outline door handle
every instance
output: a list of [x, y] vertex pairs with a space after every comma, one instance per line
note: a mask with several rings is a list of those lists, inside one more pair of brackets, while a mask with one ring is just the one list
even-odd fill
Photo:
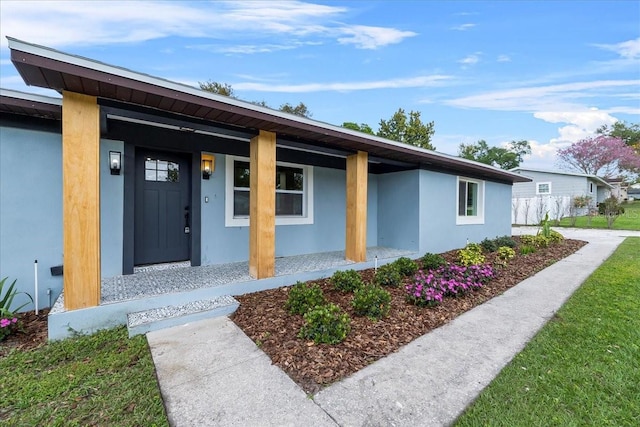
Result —
[[185, 220], [185, 225], [184, 230], [185, 234], [189, 234], [190, 232], [190, 215], [189, 206], [185, 206], [185, 212], [184, 216]]

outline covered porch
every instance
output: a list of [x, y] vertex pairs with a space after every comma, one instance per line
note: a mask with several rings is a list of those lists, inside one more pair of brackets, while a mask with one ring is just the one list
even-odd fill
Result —
[[369, 247], [366, 251], [366, 262], [356, 262], [345, 259], [345, 251], [335, 251], [275, 258], [275, 276], [258, 280], [250, 275], [247, 262], [192, 267], [184, 263], [164, 264], [140, 268], [133, 274], [106, 278], [101, 281], [101, 298], [100, 305], [83, 309], [67, 310], [64, 303], [64, 293], [57, 299], [49, 314], [49, 339], [59, 339], [68, 336], [70, 331], [89, 331], [131, 323], [138, 328], [135, 333], [140, 333], [166, 326], [167, 321], [172, 325], [182, 324], [202, 318], [228, 314], [238, 306], [232, 296], [294, 284], [298, 281], [306, 281], [330, 277], [335, 271], [353, 269], [357, 270], [371, 268], [391, 262], [400, 257], [416, 258], [420, 254], [404, 249], [381, 247]]

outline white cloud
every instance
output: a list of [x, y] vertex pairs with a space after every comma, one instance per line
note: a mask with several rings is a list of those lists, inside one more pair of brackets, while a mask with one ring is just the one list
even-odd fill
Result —
[[559, 136], [550, 140], [551, 143], [569, 143], [577, 141], [593, 135], [597, 129], [603, 125], [611, 125], [618, 120], [607, 112], [593, 108], [585, 111], [545, 112], [538, 112], [534, 113], [534, 117], [550, 123], [561, 123], [567, 125], [558, 128]]
[[400, 42], [406, 38], [416, 36], [417, 33], [410, 31], [401, 31], [396, 29], [390, 28], [355, 25], [348, 27], [344, 27], [339, 30], [343, 35], [337, 39], [340, 44], [353, 44], [357, 47], [363, 49], [376, 49], [391, 44], [395, 44]]
[[559, 148], [566, 147], [567, 143], [549, 142], [551, 143], [541, 143], [535, 140], [529, 140], [530, 145], [532, 150], [532, 154], [525, 156], [521, 165], [521, 166], [525, 167], [545, 169], [554, 169], [556, 161], [556, 153]]
[[467, 23], [463, 24], [449, 28], [452, 30], [461, 31], [465, 31], [470, 29], [476, 26], [476, 24], [472, 23]]
[[282, 84], [251, 82], [232, 83], [233, 88], [237, 90], [245, 90], [267, 92], [302, 93], [328, 91], [337, 91], [344, 92], [362, 90], [398, 88], [429, 87], [442, 86], [453, 77], [446, 75], [429, 75], [427, 76], [422, 76], [384, 80], [355, 82], [342, 82], [291, 84]]
[[596, 44], [597, 47], [607, 50], [612, 51], [616, 53], [623, 58], [628, 59], [640, 59], [640, 36], [639, 38], [615, 44]]
[[585, 109], [584, 105], [579, 104], [577, 100], [593, 97], [595, 94], [606, 95], [603, 91], [619, 88], [637, 88], [640, 84], [640, 80], [600, 80], [602, 81], [581, 82], [542, 86], [526, 87], [486, 92], [480, 94], [447, 100], [445, 104], [457, 107], [507, 111], [580, 111]]
[[468, 56], [462, 59], [458, 60], [459, 63], [466, 65], [474, 65], [478, 63], [480, 59], [481, 52], [476, 52], [476, 53], [468, 55]]
[[550, 123], [565, 124], [557, 129], [558, 136], [550, 139], [548, 143], [541, 143], [537, 141], [530, 141], [532, 150], [532, 154], [526, 157], [523, 165], [530, 167], [555, 168], [557, 150], [561, 148], [565, 148], [572, 143], [594, 135], [596, 130], [603, 125], [610, 125], [618, 121], [617, 119], [606, 112], [596, 108], [582, 111], [571, 111], [561, 112], [557, 111], [545, 112], [538, 112], [534, 113], [534, 117]]
[[[560, 125], [557, 129], [557, 136], [550, 138], [547, 142], [531, 141], [532, 154], [526, 157], [523, 166], [554, 168], [556, 150], [593, 134], [601, 125], [611, 125], [618, 120], [610, 114], [617, 112], [638, 113], [637, 103], [638, 95], [626, 97], [640, 86], [640, 80], [603, 80], [601, 81], [581, 82], [542, 86], [524, 87], [505, 90], [492, 91], [446, 101], [445, 103], [456, 107], [506, 111], [531, 112], [535, 118], [550, 123], [556, 123]], [[602, 101], [595, 97], [608, 97], [623, 101], [628, 100], [632, 105], [602, 109], [590, 108], [584, 105], [587, 102]], [[623, 90], [622, 95], [617, 91]]]
[[247, 45], [226, 46], [206, 44], [204, 45], [189, 45], [187, 48], [219, 53], [230, 54], [245, 54], [268, 53], [278, 51], [294, 49], [299, 46], [294, 44], [284, 45], [273, 44]]
[[498, 62], [511, 62], [511, 60], [510, 56], [503, 54], [501, 55], [499, 55], [497, 59]]
[[588, 131], [592, 132], [603, 125], [611, 125], [618, 120], [607, 113], [607, 112], [593, 108], [586, 111], [550, 112], [538, 112], [534, 113], [534, 117], [552, 123], [570, 123], [578, 126]]
[[[273, 42], [273, 37], [282, 37], [288, 43], [289, 39], [311, 38], [334, 39], [343, 44], [351, 44], [358, 48], [373, 49], [395, 43], [417, 34], [413, 32], [384, 27], [377, 27], [339, 23], [338, 19], [345, 16], [348, 9], [340, 6], [315, 4], [298, 1], [280, 1], [264, 2], [242, 1], [186, 2], [141, 1], [54, 1], [38, 2], [37, 7], [30, 1], [1, 1], [0, 5], [1, 35], [0, 45], [5, 48], [7, 35], [35, 43], [55, 47], [82, 45], [103, 45], [145, 41], [171, 36], [209, 38], [224, 37], [228, 39], [239, 38], [246, 39], [252, 37], [262, 39], [270, 36], [270, 46], [282, 44]], [[259, 47], [254, 47], [253, 51], [260, 52]], [[245, 46], [244, 52], [252, 51]]]

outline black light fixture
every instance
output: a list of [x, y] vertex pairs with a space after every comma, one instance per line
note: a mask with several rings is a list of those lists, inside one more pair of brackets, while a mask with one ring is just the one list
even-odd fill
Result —
[[115, 151], [110, 151], [109, 154], [109, 163], [111, 174], [112, 175], [120, 175], [121, 167], [121, 152]]
[[202, 161], [202, 178], [206, 180], [208, 180], [212, 174], [213, 168], [213, 160], [209, 158], [203, 158]]

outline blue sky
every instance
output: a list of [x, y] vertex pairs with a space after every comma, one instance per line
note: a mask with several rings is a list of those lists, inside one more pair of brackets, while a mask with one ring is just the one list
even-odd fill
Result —
[[380, 119], [387, 119], [399, 108], [420, 111], [423, 121], [435, 121], [434, 145], [438, 151], [456, 155], [458, 145], [483, 139], [493, 146], [523, 139], [531, 141], [535, 153], [525, 160], [524, 166], [554, 168], [556, 149], [590, 135], [600, 126], [620, 120], [640, 123], [640, 2], [636, 1], [445, 1], [290, 1], [104, 2], [0, 1], [0, 87], [57, 96], [55, 92], [26, 87], [11, 64], [5, 35], [194, 86], [208, 79], [231, 84], [240, 99], [263, 101], [276, 108], [283, 103], [305, 102], [316, 120], [339, 125], [346, 121], [366, 123], [376, 130]]

